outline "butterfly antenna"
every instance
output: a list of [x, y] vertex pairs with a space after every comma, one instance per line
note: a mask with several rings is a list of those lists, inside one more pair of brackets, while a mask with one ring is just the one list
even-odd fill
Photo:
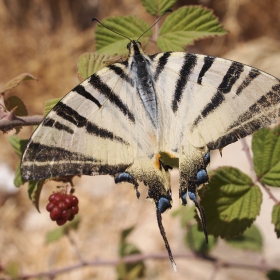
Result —
[[131, 43], [132, 40], [126, 36], [120, 33], [119, 33], [116, 31], [108, 27], [101, 23], [98, 19], [94, 18], [92, 18], [92, 21], [96, 21], [101, 25], [112, 32], [117, 34], [121, 36], [127, 38]]
[[139, 41], [140, 38], [151, 29], [157, 24], [166, 13], [171, 12], [173, 11], [170, 9], [169, 9], [165, 11], [154, 24], [150, 27], [142, 34], [138, 37], [137, 41]]
[[158, 209], [156, 210], [158, 226], [160, 230], [160, 232], [163, 238], [165, 245], [166, 248], [173, 268], [176, 273], [177, 269], [176, 264], [175, 262], [169, 245], [164, 228], [162, 222], [162, 217], [160, 212]]

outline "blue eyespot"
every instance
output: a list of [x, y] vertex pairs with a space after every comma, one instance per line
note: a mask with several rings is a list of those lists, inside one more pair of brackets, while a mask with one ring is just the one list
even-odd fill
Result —
[[210, 163], [210, 152], [207, 152], [204, 157], [204, 164], [207, 165]]
[[123, 182], [130, 182], [130, 184], [133, 180], [133, 178], [129, 173], [125, 172], [123, 172], [121, 173], [115, 177], [115, 183], [117, 184]]
[[158, 202], [158, 209], [160, 213], [164, 213], [166, 210], [171, 208], [171, 205], [169, 200], [165, 197], [161, 197]]
[[192, 192], [188, 192], [188, 195], [191, 200], [196, 203], [197, 203], [197, 201], [196, 194]]
[[197, 178], [198, 184], [202, 184], [208, 182], [209, 178], [208, 179], [208, 175], [206, 171], [207, 170], [202, 169], [200, 170], [199, 170], [197, 174]]
[[187, 193], [185, 190], [184, 193], [181, 193], [180, 197], [182, 201], [182, 205], [184, 205], [184, 207], [187, 203]]

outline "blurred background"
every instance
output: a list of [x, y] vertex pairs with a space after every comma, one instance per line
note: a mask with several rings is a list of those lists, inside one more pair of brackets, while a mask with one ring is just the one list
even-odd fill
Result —
[[[68, 0], [19, 0], [0, 0], [0, 87], [17, 75], [27, 72], [35, 76], [39, 80], [24, 82], [8, 94], [19, 96], [25, 102], [29, 115], [42, 114], [44, 102], [51, 98], [62, 97], [79, 82], [76, 75], [78, 58], [82, 53], [95, 51], [94, 24], [91, 20], [92, 16], [102, 20], [107, 17], [122, 15], [130, 15], [140, 17], [152, 25], [155, 19], [147, 13], [139, 0], [86, 0], [82, 1]], [[26, 185], [17, 190], [13, 184], [14, 171], [19, 160], [9, 144], [9, 134], [0, 134], [0, 279], [5, 279], [3, 269], [17, 269], [24, 274], [31, 274], [71, 265], [79, 262], [75, 248], [66, 237], [54, 243], [46, 244], [46, 234], [57, 227], [49, 218], [45, 208], [49, 195], [55, 190], [55, 184], [49, 183], [43, 189], [40, 202], [41, 214], [37, 212], [28, 197]], [[118, 258], [118, 246], [121, 230], [135, 225], [136, 227], [129, 240], [135, 244], [146, 254], [166, 251], [158, 229], [153, 205], [145, 200], [147, 189], [140, 185], [141, 198], [137, 201], [132, 186], [124, 184], [115, 187], [112, 177], [107, 176], [78, 178], [75, 179], [76, 193], [80, 201], [80, 214], [81, 222], [78, 230], [71, 234], [80, 253], [85, 260], [99, 258], [103, 260], [114, 260]], [[202, 5], [211, 9], [230, 33], [225, 36], [201, 40], [187, 47], [188, 51], [232, 59], [258, 68], [280, 78], [280, 0], [202, 0], [186, 1], [180, 0], [173, 6], [174, 10], [184, 5]], [[272, 266], [280, 268], [280, 243], [271, 224], [271, 211], [273, 203], [264, 193], [261, 213], [256, 222], [263, 236], [264, 248], [261, 254], [233, 249], [221, 241], [213, 251], [213, 255], [226, 259], [255, 263], [263, 260]], [[145, 279], [210, 279], [214, 268], [209, 262], [193, 259], [175, 259], [179, 270], [175, 275], [168, 260], [146, 260], [147, 269]], [[178, 219], [172, 218], [170, 213], [180, 205], [177, 195], [178, 187], [178, 175], [175, 170], [172, 177], [174, 208], [162, 217], [173, 254], [188, 250], [184, 246], [184, 234]], [[251, 172], [240, 143], [230, 145], [223, 150], [223, 159], [213, 153], [211, 168], [223, 165], [236, 166], [250, 176]], [[116, 279], [115, 266], [84, 268], [56, 276], [55, 279]], [[221, 269], [214, 279], [267, 279], [260, 271], [232, 269]], [[24, 127], [19, 134], [22, 138], [30, 138], [32, 127]], [[150, 55], [158, 51], [151, 43], [146, 50]], [[273, 189], [274, 194], [280, 199], [280, 191]]]

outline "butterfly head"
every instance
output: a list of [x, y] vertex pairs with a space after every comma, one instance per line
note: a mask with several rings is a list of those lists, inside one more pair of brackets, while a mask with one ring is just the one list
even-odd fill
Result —
[[144, 54], [144, 52], [142, 48], [142, 45], [140, 41], [133, 40], [131, 41], [127, 44], [127, 48], [129, 52], [129, 56], [132, 57], [130, 56], [135, 56]]

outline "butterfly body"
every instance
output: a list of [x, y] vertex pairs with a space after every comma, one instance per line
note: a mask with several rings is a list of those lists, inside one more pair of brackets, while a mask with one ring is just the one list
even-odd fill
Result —
[[169, 52], [152, 55], [145, 54], [139, 41], [131, 41], [128, 45], [129, 54], [127, 61], [112, 64], [95, 73], [75, 88], [62, 99], [44, 119], [32, 136], [23, 155], [21, 167], [22, 177], [26, 180], [35, 180], [68, 175], [95, 175], [108, 174], [114, 176], [116, 183], [127, 182], [133, 184], [139, 198], [138, 181], [142, 181], [148, 188], [148, 195], [155, 203], [159, 227], [171, 260], [175, 264], [161, 222], [160, 214], [171, 207], [172, 203], [169, 168], [159, 153], [164, 152], [179, 159], [179, 196], [184, 206], [187, 202], [187, 196], [195, 203], [201, 220], [206, 238], [207, 234], [205, 216], [198, 197], [197, 187], [209, 181], [206, 168], [210, 161], [210, 150], [219, 149], [273, 122], [279, 117], [280, 103], [280, 80], [252, 67], [228, 60], [209, 56], [178, 52]]

